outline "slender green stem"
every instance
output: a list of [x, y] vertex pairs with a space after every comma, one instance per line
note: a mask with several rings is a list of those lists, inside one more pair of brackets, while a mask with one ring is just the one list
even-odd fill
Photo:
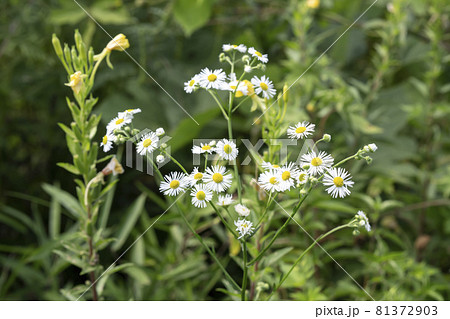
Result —
[[228, 116], [225, 110], [222, 105], [219, 101], [217, 97], [214, 93], [213, 91], [206, 89], [206, 90], [213, 98], [216, 102], [223, 114], [226, 120], [227, 119], [228, 121]]
[[334, 165], [333, 164], [333, 168], [336, 167], [337, 167], [350, 160], [356, 158], [357, 154], [357, 153], [353, 155], [348, 157]]
[[261, 251], [259, 253], [253, 260], [249, 262], [250, 266], [261, 259], [263, 256], [272, 245], [281, 233], [286, 227], [287, 226], [291, 219], [293, 219], [301, 205], [309, 194], [312, 188], [312, 186], [310, 186], [305, 196], [302, 197], [299, 202], [294, 209], [292, 213], [286, 221], [282, 226], [276, 233], [272, 238], [267, 246]]
[[176, 159], [164, 150], [163, 153], [170, 157], [171, 160], [180, 167], [182, 171], [186, 174], [188, 174], [188, 172], [186, 170], [183, 166], [183, 165], [179, 163]]
[[233, 113], [240, 107], [243, 102], [245, 102], [249, 97], [250, 99], [250, 96], [246, 96], [239, 104], [238, 102], [238, 105], [233, 108], [231, 112]]
[[179, 213], [188, 227], [201, 244], [214, 260], [222, 271], [226, 277], [234, 287], [235, 289], [239, 290], [240, 288], [239, 286], [234, 280], [219, 260], [215, 254], [207, 245], [203, 240], [201, 236], [196, 232], [192, 225], [191, 225], [182, 211], [182, 209], [176, 204], [177, 209]]
[[208, 153], [205, 153], [204, 157], [205, 156], [204, 170], [206, 170], [207, 166], [208, 158]]
[[260, 225], [264, 218], [267, 214], [269, 210], [268, 209], [274, 200], [276, 196], [274, 194], [272, 198], [272, 192], [269, 194], [269, 198], [266, 206], [263, 213], [262, 214], [258, 222], [255, 227], [256, 228]]
[[219, 217], [220, 218], [222, 222], [228, 230], [237, 240], [237, 237], [234, 231], [227, 221], [225, 220], [223, 216], [220, 212], [218, 208], [212, 203], [212, 201], [211, 200], [210, 204], [216, 212]]
[[244, 301], [246, 300], [246, 289], [248, 273], [247, 256], [247, 247], [245, 239], [242, 243], [243, 251], [243, 276], [242, 283], [241, 296], [241, 300]]
[[328, 236], [333, 233], [341, 229], [345, 228], [350, 227], [350, 224], [346, 224], [337, 227], [324, 234], [320, 236], [305, 250], [302, 253], [297, 259], [286, 274], [283, 277], [278, 284], [273, 290], [269, 296], [267, 300], [268, 301], [272, 298], [273, 294], [278, 291], [278, 290], [288, 277], [296, 266], [305, 255], [320, 241]]

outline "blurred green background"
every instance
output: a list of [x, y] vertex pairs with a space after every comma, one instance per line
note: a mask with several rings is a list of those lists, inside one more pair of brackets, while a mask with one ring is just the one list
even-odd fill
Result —
[[[204, 67], [219, 67], [218, 58], [223, 43], [240, 43], [258, 48], [269, 55], [267, 74], [281, 90], [284, 83], [295, 83], [289, 92], [291, 106], [287, 117], [293, 121], [308, 120], [316, 123], [319, 132], [332, 134], [333, 140], [328, 149], [336, 158], [351, 154], [363, 145], [374, 141], [379, 148], [370, 167], [355, 162], [348, 166], [356, 183], [352, 196], [341, 201], [333, 200], [319, 191], [309, 198], [302, 221], [313, 234], [318, 234], [354, 214], [355, 208], [367, 211], [375, 229], [367, 236], [338, 236], [323, 245], [377, 300], [449, 300], [450, 234], [450, 76], [450, 6], [448, 0], [378, 0], [298, 82], [299, 77], [374, 1], [322, 0], [316, 9], [299, 0], [220, 0], [122, 1], [96, 0], [78, 2], [112, 35], [124, 32], [130, 41], [129, 54], [199, 122], [199, 127], [125, 54], [112, 54], [113, 71], [103, 67], [97, 78], [93, 94], [101, 99], [94, 112], [103, 114], [101, 128], [120, 110], [139, 106], [144, 112], [136, 117], [136, 125], [153, 129], [163, 126], [172, 138], [172, 151], [184, 162], [190, 161], [192, 138], [218, 138], [226, 136], [226, 124], [207, 94], [184, 94], [183, 83]], [[73, 224], [64, 211], [42, 188], [43, 183], [55, 184], [72, 194], [75, 188], [72, 176], [57, 166], [56, 162], [71, 162], [64, 135], [57, 124], [71, 122], [64, 98], [70, 93], [64, 71], [53, 51], [50, 34], [56, 33], [62, 42], [73, 43], [73, 30], [79, 29], [88, 45], [99, 53], [110, 39], [74, 1], [5, 0], [0, 3], [0, 135], [0, 300], [61, 300], [73, 297], [60, 290], [84, 281], [75, 268], [52, 253]], [[163, 217], [123, 259], [134, 264], [113, 277], [104, 288], [106, 299], [183, 300], [230, 299], [223, 291], [220, 272], [192, 239], [180, 220], [171, 215]], [[162, 212], [152, 177], [129, 169], [120, 179], [111, 211], [109, 232], [121, 238], [122, 242], [101, 253], [102, 264], [107, 266]], [[364, 300], [368, 297], [321, 251], [315, 250], [301, 264], [286, 283], [280, 298], [294, 300]], [[294, 252], [283, 251], [267, 263], [258, 280], [269, 282], [288, 266], [310, 242], [293, 224], [277, 247], [291, 246]], [[229, 269], [239, 278], [241, 270], [233, 262], [233, 247], [228, 247], [225, 232], [214, 224], [205, 224], [200, 215], [195, 225], [208, 230], [202, 234], [225, 256], [230, 255]], [[235, 121], [236, 137], [259, 138], [259, 127], [250, 125], [259, 114], [242, 107]], [[127, 209], [142, 192], [150, 197], [139, 211]], [[49, 211], [61, 218], [58, 228], [51, 228]]]

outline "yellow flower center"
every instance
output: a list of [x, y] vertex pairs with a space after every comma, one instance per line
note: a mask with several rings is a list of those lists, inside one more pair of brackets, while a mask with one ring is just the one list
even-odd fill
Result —
[[118, 125], [124, 122], [124, 119], [120, 119], [116, 120], [115, 124]]
[[311, 161], [311, 165], [316, 166], [320, 166], [323, 162], [321, 158], [317, 157], [313, 158]]
[[295, 131], [295, 133], [300, 134], [306, 131], [306, 127], [298, 127]]
[[130, 112], [134, 111], [134, 109], [127, 109], [126, 112]]
[[210, 76], [209, 74], [207, 78], [208, 80], [208, 81], [212, 82], [216, 81], [217, 77], [215, 74], [210, 74]]
[[150, 139], [146, 139], [145, 141], [144, 139], [143, 146], [144, 147], [146, 148], [152, 144], [152, 140]]
[[272, 165], [273, 168], [280, 168], [280, 166], [276, 164]]
[[200, 172], [198, 172], [194, 175], [194, 179], [197, 180], [201, 179], [203, 176], [204, 175]]
[[195, 80], [193, 79], [189, 82], [189, 86], [193, 86], [195, 84]]
[[172, 180], [169, 185], [170, 188], [175, 189], [179, 187], [180, 186], [180, 182], [177, 180]]
[[277, 184], [277, 180], [276, 177], [271, 177], [269, 181], [270, 183], [274, 185]]
[[232, 148], [229, 144], [225, 144], [223, 148], [225, 153], [228, 154], [230, 154], [232, 152]]
[[334, 183], [336, 187], [342, 187], [344, 185], [344, 181], [343, 178], [342, 178], [338, 176], [333, 179], [333, 183]]
[[247, 223], [243, 223], [245, 224], [242, 224], [242, 226], [244, 229], [248, 228], [248, 224]]
[[203, 145], [201, 149], [205, 151], [208, 150], [212, 149], [211, 148], [211, 146], [209, 145], [204, 145], [204, 147]]
[[253, 52], [259, 57], [262, 57], [262, 54], [258, 51]]
[[239, 46], [236, 45], [232, 45], [233, 48], [237, 48]]
[[196, 197], [197, 199], [203, 201], [201, 200], [205, 200], [206, 196], [205, 192], [203, 191], [198, 191], [196, 195]]
[[[230, 85], [230, 88], [234, 90], [238, 87], [235, 85]], [[241, 92], [241, 94], [242, 94], [242, 93]]]
[[269, 90], [268, 89], [268, 85], [266, 83], [262, 82], [260, 84], [261, 89], [265, 91]]
[[289, 171], [284, 171], [282, 174], [282, 178], [284, 181], [288, 180], [291, 176], [291, 175]]
[[215, 183], [221, 183], [223, 180], [223, 175], [219, 173], [214, 173], [212, 178]]
[[299, 179], [300, 182], [304, 181], [306, 177], [307, 174], [303, 173], [301, 174], [300, 174], [298, 179]]
[[102, 144], [106, 144], [108, 140], [107, 135], [105, 135], [102, 140]]

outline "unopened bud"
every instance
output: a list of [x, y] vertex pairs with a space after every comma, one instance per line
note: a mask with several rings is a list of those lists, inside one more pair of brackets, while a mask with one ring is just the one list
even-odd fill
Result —
[[289, 88], [286, 82], [283, 87], [283, 99], [284, 103], [287, 103], [289, 98], [289, 96], [288, 92]]
[[139, 129], [133, 129], [131, 132], [132, 135], [136, 135], [140, 132]]
[[371, 164], [373, 160], [370, 156], [366, 156], [365, 159], [367, 163], [367, 164]]
[[356, 236], [360, 234], [360, 231], [358, 229], [354, 229], [353, 231], [353, 235]]
[[163, 143], [160, 145], [161, 149], [165, 149], [169, 146], [165, 143]]
[[323, 140], [326, 142], [330, 142], [331, 140], [331, 135], [327, 134], [324, 134], [323, 136]]
[[308, 193], [307, 190], [303, 189], [300, 190], [300, 195], [303, 197], [304, 196]]
[[242, 61], [245, 63], [249, 63], [250, 61], [250, 56], [249, 55], [245, 55], [242, 57]]
[[163, 128], [160, 128], [156, 129], [156, 134], [158, 137], [163, 135], [165, 134], [165, 130]]
[[160, 164], [164, 162], [165, 158], [163, 155], [158, 155], [156, 158], [156, 162]]
[[224, 62], [226, 58], [225, 53], [223, 53], [223, 52], [219, 54], [219, 62]]
[[307, 164], [307, 163], [303, 165], [302, 168], [302, 169], [307, 170], [310, 168], [310, 164]]
[[213, 140], [209, 142], [209, 146], [215, 146], [216, 145], [216, 141], [214, 140]]

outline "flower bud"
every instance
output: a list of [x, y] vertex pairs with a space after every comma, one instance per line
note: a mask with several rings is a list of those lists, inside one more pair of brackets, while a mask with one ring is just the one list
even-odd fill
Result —
[[249, 55], [245, 55], [242, 57], [242, 61], [247, 64], [250, 63], [250, 57]]
[[64, 58], [62, 48], [59, 40], [55, 33], [54, 35], [53, 33], [52, 38], [52, 42], [55, 52], [60, 59], [61, 60], [65, 59]]
[[369, 144], [367, 145], [370, 151], [371, 152], [375, 152], [378, 148], [376, 144], [374, 143]]
[[353, 235], [356, 236], [360, 234], [360, 231], [358, 229], [354, 229], [353, 231]]
[[365, 159], [368, 165], [369, 164], [370, 165], [371, 164], [373, 160], [370, 156], [366, 156]]
[[131, 133], [133, 136], [138, 134], [140, 131], [139, 129], [133, 129], [131, 132]]
[[225, 54], [225, 52], [224, 54], [223, 52], [219, 54], [219, 62], [224, 62], [226, 57]]
[[252, 67], [249, 65], [245, 65], [244, 68], [244, 72], [249, 73], [252, 71]]
[[128, 40], [124, 34], [119, 34], [116, 36], [107, 44], [106, 49], [109, 51], [115, 50], [119, 51], [123, 51], [127, 49], [130, 45]]
[[165, 159], [163, 155], [158, 155], [156, 158], [156, 162], [160, 164], [164, 162]]
[[310, 164], [307, 164], [307, 163], [303, 165], [302, 168], [302, 169], [307, 170], [310, 168]]
[[308, 103], [306, 107], [306, 110], [311, 113], [315, 111], [315, 107], [313, 103]]
[[326, 142], [330, 142], [331, 140], [331, 135], [327, 134], [324, 134], [323, 136], [323, 140]]
[[214, 140], [213, 140], [209, 142], [209, 146], [215, 146], [216, 145], [216, 141]]
[[314, 9], [318, 8], [320, 4], [320, 0], [307, 0], [307, 2], [306, 3], [309, 8]]
[[289, 98], [289, 96], [288, 92], [289, 88], [286, 82], [283, 87], [283, 99], [284, 103], [287, 103]]
[[169, 146], [165, 143], [161, 143], [160, 147], [161, 149], [165, 149]]
[[302, 197], [306, 195], [308, 193], [307, 190], [303, 189], [301, 189], [300, 192], [300, 196], [302, 196]]
[[159, 128], [157, 129], [156, 130], [156, 135], [159, 137], [165, 134], [165, 130], [163, 128]]

